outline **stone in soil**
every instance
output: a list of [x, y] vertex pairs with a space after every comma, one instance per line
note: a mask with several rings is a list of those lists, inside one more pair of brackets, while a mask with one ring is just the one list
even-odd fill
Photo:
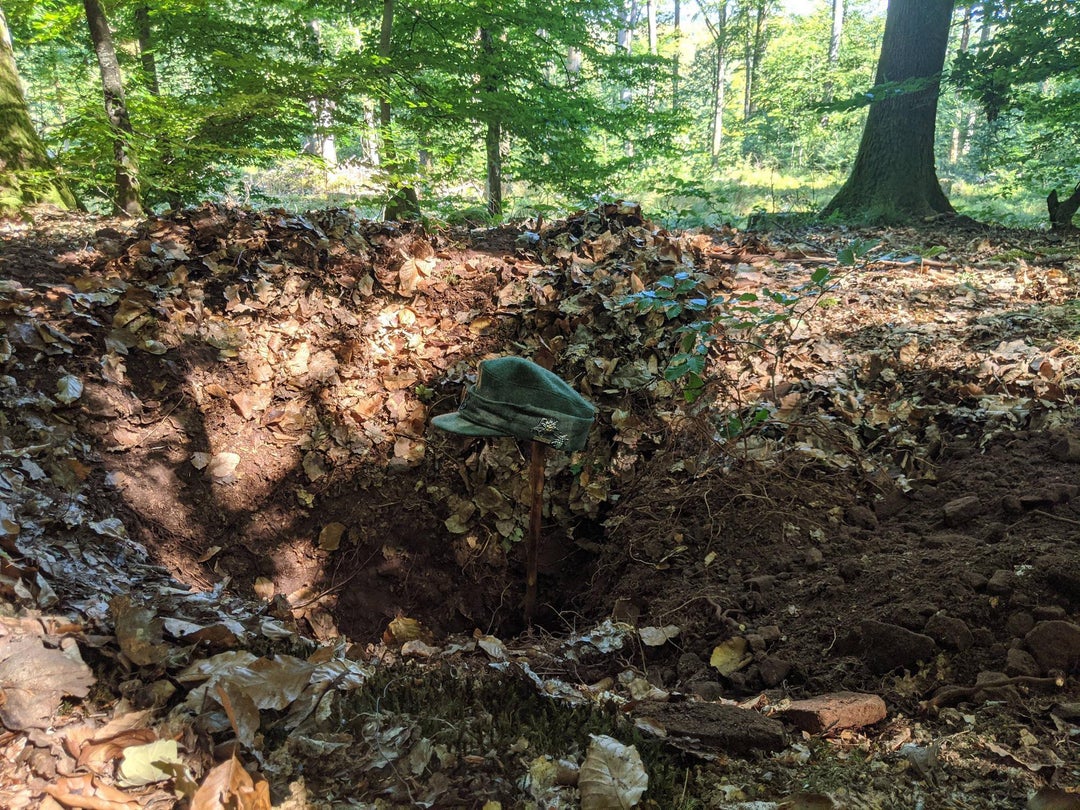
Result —
[[1080, 566], [1075, 561], [1056, 556], [1048, 555], [1037, 561], [1040, 569], [1045, 572], [1045, 578], [1048, 584], [1064, 597], [1072, 601], [1080, 601]]
[[669, 737], [692, 737], [706, 747], [730, 754], [745, 755], [755, 751], [774, 751], [782, 749], [786, 744], [786, 735], [780, 722], [763, 716], [756, 711], [723, 704], [694, 702], [662, 703], [644, 700], [635, 710], [636, 715], [650, 720], [665, 729]]
[[1034, 626], [1035, 620], [1031, 613], [1027, 611], [1021, 610], [1010, 614], [1005, 623], [1005, 632], [1011, 638], [1021, 638], [1027, 634]]
[[764, 684], [768, 687], [772, 687], [776, 686], [785, 680], [792, 670], [792, 666], [791, 662], [776, 656], [767, 656], [758, 665], [761, 678]]
[[963, 620], [940, 613], [930, 617], [923, 631], [944, 648], [960, 651], [968, 650], [974, 644], [974, 638], [971, 631]]
[[900, 626], [872, 620], [865, 620], [859, 624], [860, 646], [860, 655], [870, 670], [877, 674], [882, 674], [901, 668], [914, 668], [918, 663], [930, 660], [936, 652], [937, 646], [933, 638], [925, 634], [917, 633]]
[[1080, 626], [1067, 621], [1057, 620], [1040, 621], [1025, 635], [1025, 643], [1029, 651], [1044, 673], [1054, 670], [1060, 670], [1069, 673], [1080, 673]]
[[968, 495], [947, 502], [943, 508], [944, 521], [947, 526], [954, 527], [964, 525], [985, 512], [985, 503], [981, 497], [973, 495]]
[[1009, 676], [1038, 676], [1041, 672], [1038, 664], [1032, 655], [1026, 651], [1016, 647], [1007, 650], [1006, 656], [1005, 673]]
[[878, 695], [852, 692], [837, 692], [794, 701], [777, 715], [803, 731], [813, 734], [827, 733], [845, 729], [858, 728], [876, 723], [887, 716], [885, 701]]
[[1004, 569], [997, 569], [991, 576], [988, 581], [986, 586], [987, 592], [993, 595], [1002, 596], [1008, 594], [1012, 589], [1015, 576], [1012, 571]]
[[1080, 438], [1069, 435], [1063, 437], [1050, 448], [1050, 453], [1052, 457], [1059, 461], [1074, 463], [1080, 463]]

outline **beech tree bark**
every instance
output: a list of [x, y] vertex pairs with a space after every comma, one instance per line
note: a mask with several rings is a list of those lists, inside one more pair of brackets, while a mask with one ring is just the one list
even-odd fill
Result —
[[0, 213], [16, 213], [22, 206], [38, 203], [50, 203], [66, 209], [77, 208], [77, 201], [67, 186], [51, 166], [47, 153], [32, 123], [15, 61], [13, 49], [4, 11], [0, 6]]
[[100, 0], [84, 0], [84, 7], [91, 38], [97, 57], [102, 81], [105, 111], [114, 135], [113, 147], [116, 183], [116, 196], [114, 203], [118, 211], [134, 216], [142, 216], [143, 212], [138, 175], [138, 163], [132, 144], [133, 130], [126, 104], [121, 73], [110, 29]]
[[954, 0], [890, 0], [876, 78], [876, 85], [912, 80], [918, 84], [917, 89], [889, 94], [870, 107], [857, 155], [848, 180], [822, 212], [824, 216], [835, 215], [843, 219], [880, 222], [907, 222], [937, 214], [954, 212], [938, 181], [934, 157], [934, 146], [940, 75], [945, 58]]
[[159, 96], [160, 92], [157, 70], [155, 50], [151, 22], [147, 3], [141, 2], [134, 7], [134, 18], [139, 48], [139, 56], [147, 88], [152, 95]]
[[680, 72], [680, 65], [682, 42], [682, 25], [681, 4], [680, 0], [674, 0], [673, 21], [673, 29], [674, 51], [672, 62], [672, 111], [677, 112], [679, 108]]
[[755, 91], [760, 64], [763, 58], [765, 49], [766, 22], [769, 11], [767, 0], [756, 0], [747, 6], [744, 12], [746, 16], [744, 47], [745, 77], [743, 99], [743, 117], [746, 121], [753, 116], [756, 110], [754, 91]]

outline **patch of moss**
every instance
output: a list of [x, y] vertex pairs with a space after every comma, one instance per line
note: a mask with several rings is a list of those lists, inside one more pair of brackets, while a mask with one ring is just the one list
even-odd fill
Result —
[[696, 804], [685, 795], [689, 774], [688, 765], [659, 740], [644, 736], [616, 707], [609, 705], [571, 706], [564, 702], [540, 696], [524, 679], [492, 672], [460, 672], [449, 666], [430, 668], [394, 667], [381, 671], [342, 705], [341, 724], [359, 739], [363, 726], [379, 716], [389, 724], [416, 728], [423, 737], [453, 753], [459, 761], [468, 757], [491, 765], [472, 765], [473, 769], [491, 768], [492, 781], [516, 783], [525, 774], [527, 762], [544, 755], [581, 761], [590, 741], [590, 734], [607, 735], [637, 747], [650, 778], [649, 785], [642, 807], [690, 810]]

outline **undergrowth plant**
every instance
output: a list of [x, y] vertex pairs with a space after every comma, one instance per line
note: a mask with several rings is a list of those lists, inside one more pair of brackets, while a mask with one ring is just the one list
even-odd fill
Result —
[[[878, 245], [877, 240], [857, 240], [840, 250], [836, 256], [836, 268], [823, 266], [816, 269], [807, 282], [786, 292], [764, 286], [757, 292], [709, 294], [703, 287], [704, 278], [687, 271], [663, 276], [644, 290], [626, 296], [623, 303], [643, 314], [661, 313], [668, 322], [678, 319], [693, 318], [675, 329], [677, 350], [664, 369], [665, 380], [681, 384], [686, 403], [693, 403], [701, 396], [709, 382], [708, 369], [710, 357], [719, 346], [740, 348], [744, 356], [761, 353], [771, 354], [770, 372], [773, 376], [797, 327], [815, 307], [829, 305], [829, 295], [836, 285], [839, 267], [854, 269], [867, 261], [868, 254]], [[770, 411], [762, 406], [745, 419], [732, 415], [724, 429], [730, 439], [769, 419]]]

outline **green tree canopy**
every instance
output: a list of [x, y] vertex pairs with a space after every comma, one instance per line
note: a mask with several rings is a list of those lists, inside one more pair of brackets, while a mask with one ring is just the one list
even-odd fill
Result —
[[1080, 174], [1080, 65], [1080, 6], [1067, 0], [1006, 0], [984, 6], [984, 13], [989, 12], [993, 34], [985, 44], [959, 57], [952, 78], [981, 103], [989, 119], [985, 164], [1010, 168], [1016, 183], [1051, 190], [1048, 203], [1052, 225], [1059, 228], [1069, 227], [1080, 204], [1080, 184], [1075, 189], [1066, 208], [1059, 208], [1055, 187], [1062, 183], [1072, 186]]

